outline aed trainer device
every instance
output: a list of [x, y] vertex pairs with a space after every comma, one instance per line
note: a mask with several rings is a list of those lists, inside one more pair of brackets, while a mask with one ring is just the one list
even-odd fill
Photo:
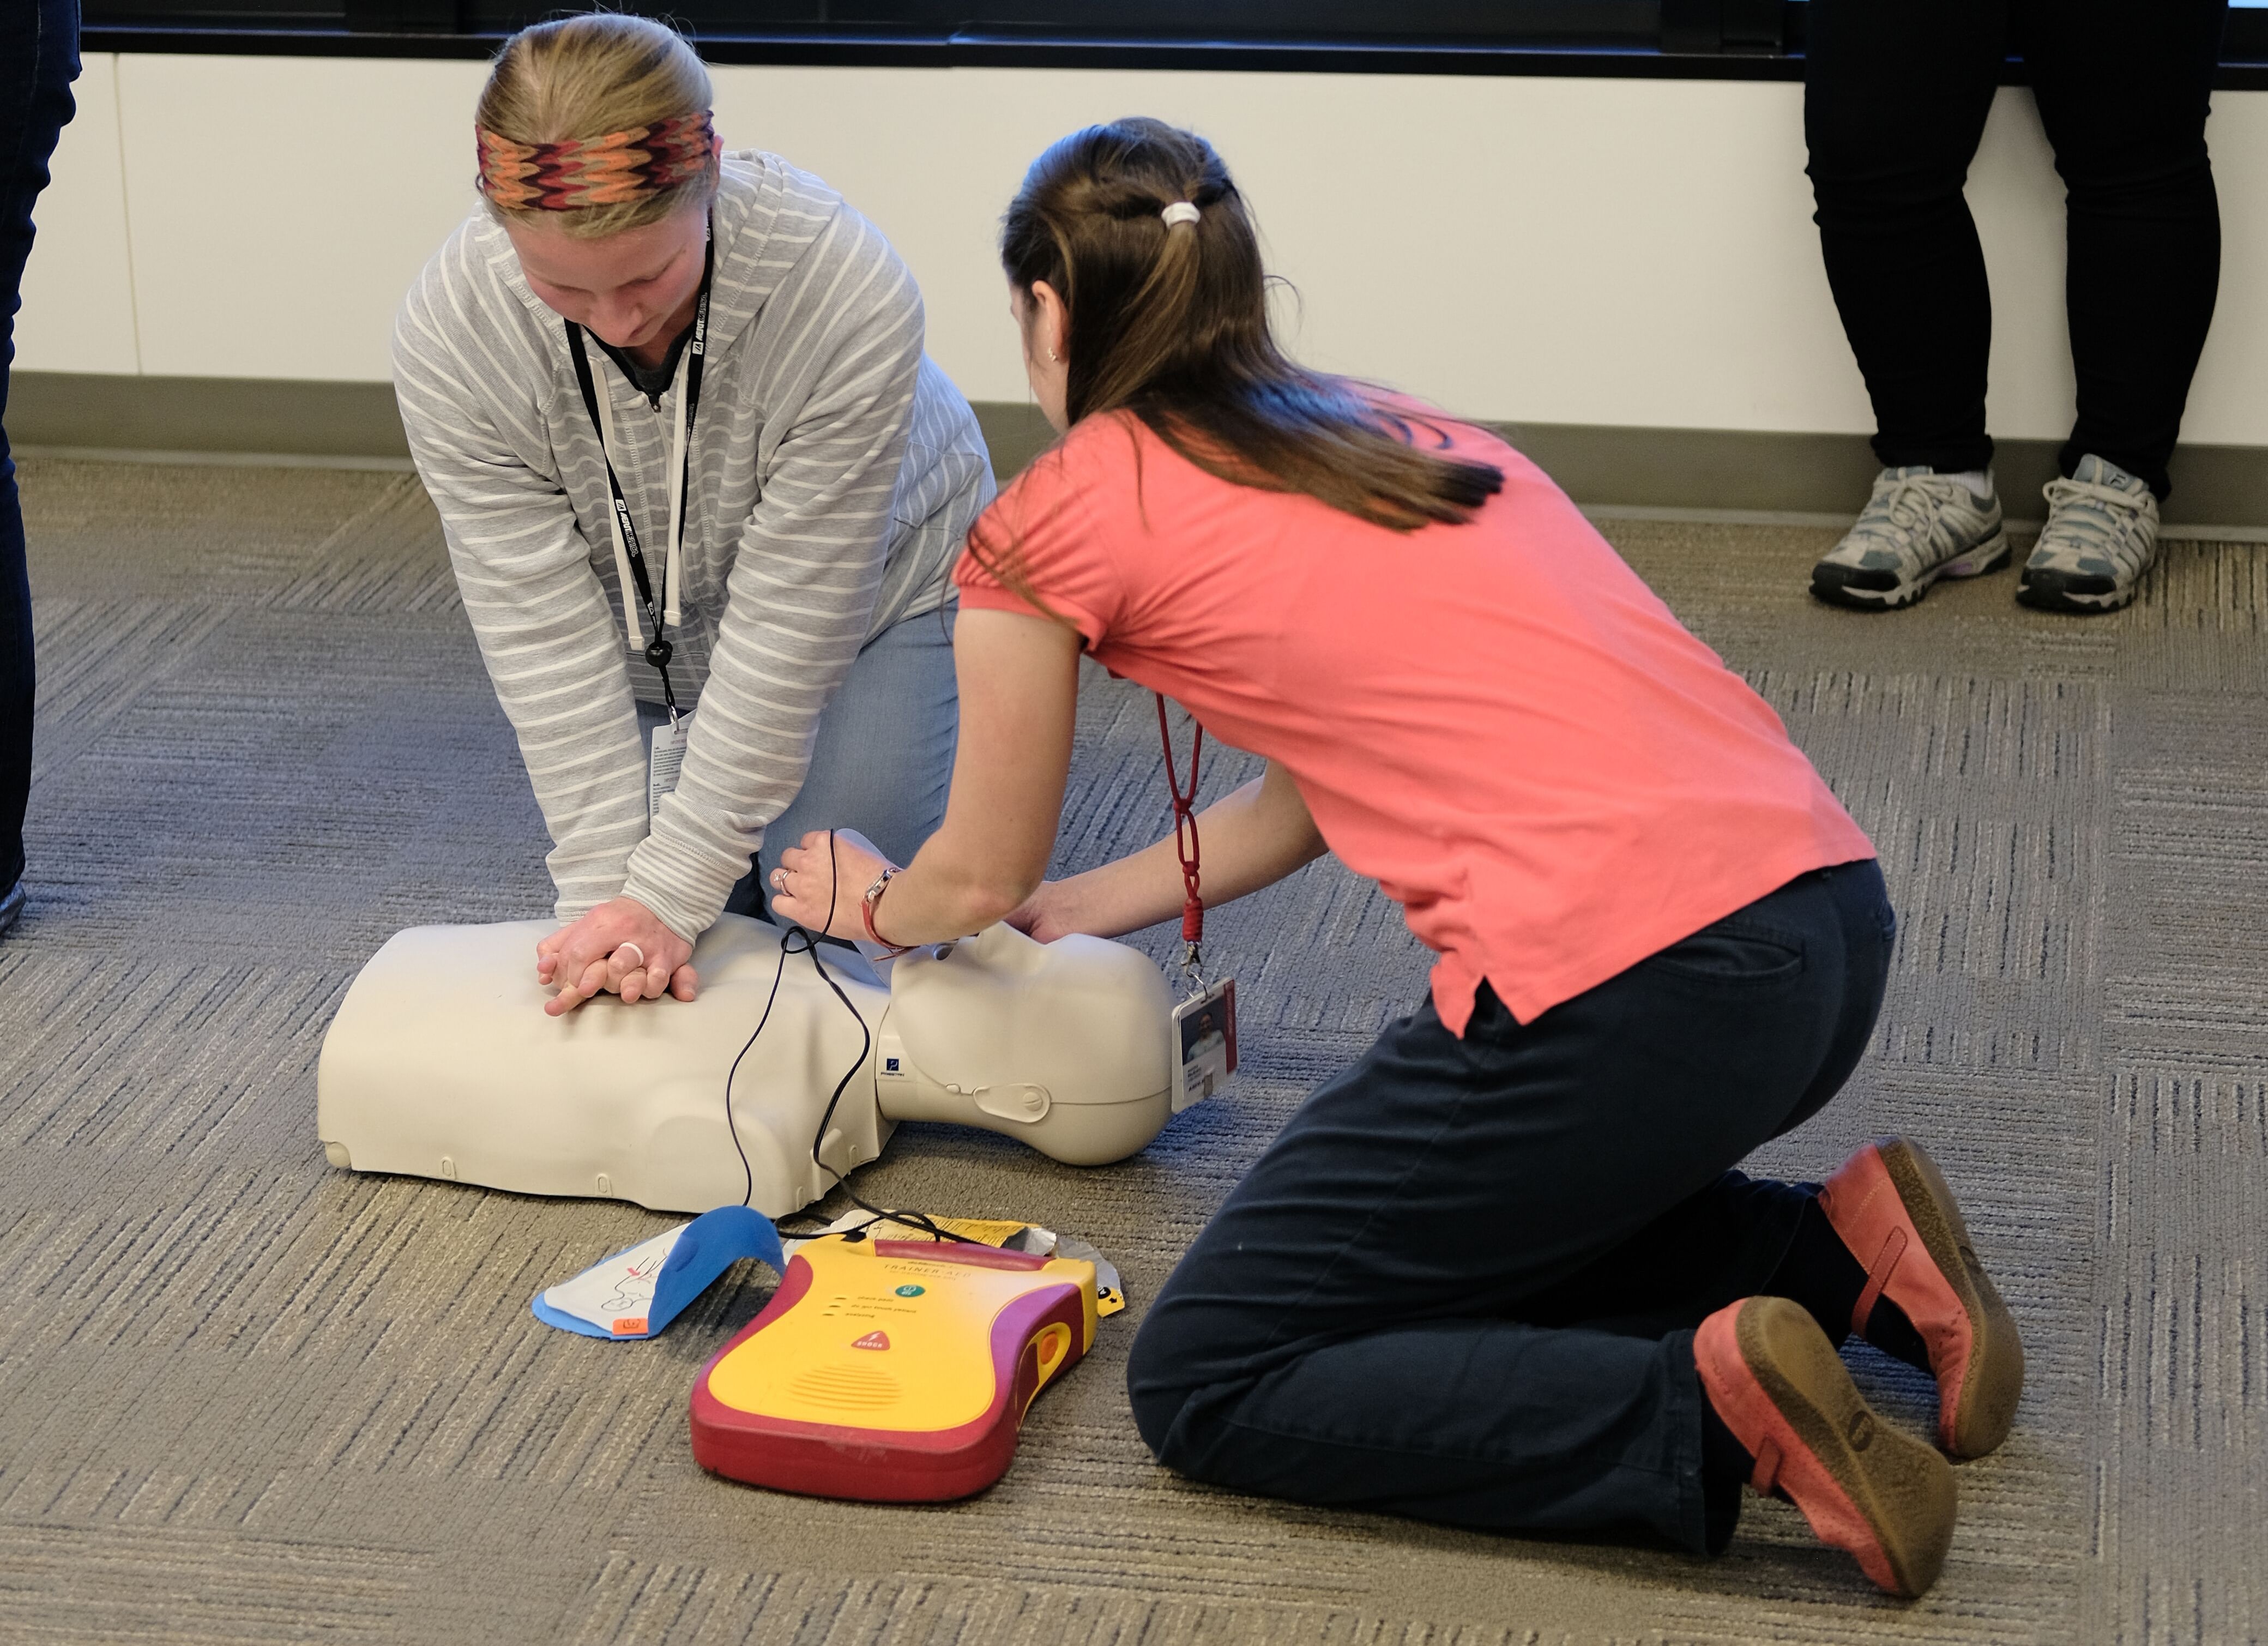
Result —
[[791, 1256], [779, 1288], [764, 1310], [706, 1365], [692, 1388], [691, 1449], [702, 1467], [729, 1478], [791, 1493], [877, 1502], [934, 1502], [968, 1496], [997, 1482], [1012, 1460], [1022, 1419], [1034, 1397], [1092, 1347], [1097, 1323], [1096, 1271], [1091, 1263], [972, 1244], [830, 1238], [811, 1240]]

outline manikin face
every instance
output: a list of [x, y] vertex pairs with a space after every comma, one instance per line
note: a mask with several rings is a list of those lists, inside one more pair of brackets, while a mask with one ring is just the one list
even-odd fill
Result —
[[657, 223], [596, 239], [574, 239], [551, 225], [508, 221], [505, 225], [529, 285], [544, 303], [567, 320], [580, 324], [608, 344], [628, 351], [666, 343], [690, 320], [703, 270], [707, 229], [706, 203], [695, 203]]
[[1046, 282], [1035, 282], [1027, 292], [1010, 282], [1011, 312], [1020, 329], [1027, 377], [1035, 399], [1051, 426], [1059, 433], [1067, 430], [1068, 314], [1058, 294]]

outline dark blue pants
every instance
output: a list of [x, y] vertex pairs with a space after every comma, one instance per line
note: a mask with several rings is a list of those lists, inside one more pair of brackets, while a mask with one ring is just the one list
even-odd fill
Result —
[[78, 71], [78, 0], [0, 0], [0, 896], [11, 889], [24, 871], [23, 825], [30, 775], [35, 675], [26, 546], [15, 472], [4, 429], [8, 377], [13, 357], [13, 319], [19, 306], [21, 277], [33, 244], [33, 203], [48, 180], [48, 164], [62, 129], [75, 110], [70, 88]]
[[[1878, 869], [1872, 860], [1808, 875], [1522, 1026], [1485, 989], [1463, 1039], [1448, 1034], [1430, 1006], [1388, 1029], [1360, 1063], [1310, 1097], [1202, 1232], [1150, 1310], [1133, 1347], [1128, 1378], [1137, 1424], [1161, 1462], [1184, 1474], [1243, 1491], [1496, 1531], [1652, 1532], [1696, 1550], [1711, 1546], [1692, 1327], [1726, 1303], [1775, 1290], [1814, 1187], [1752, 1181], [1730, 1169], [1756, 1147], [1818, 1111], [1848, 1076], [1868, 1042], [1882, 993], [1895, 923]], [[1801, 1296], [1839, 1342], [1849, 1316]]]

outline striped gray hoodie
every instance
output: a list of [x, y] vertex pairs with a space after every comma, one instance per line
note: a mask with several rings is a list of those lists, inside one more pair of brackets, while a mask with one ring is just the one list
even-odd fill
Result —
[[[648, 827], [644, 753], [633, 698], [660, 702], [658, 677], [624, 634], [602, 452], [578, 386], [562, 321], [531, 292], [504, 229], [478, 210], [439, 248], [408, 296], [394, 334], [394, 378], [411, 452], [440, 516], [467, 611], [502, 705], [514, 727], [554, 847], [548, 859], [563, 921], [627, 892], [688, 941], [712, 924], [772, 821], [802, 786], [819, 715], [864, 642], [892, 624], [946, 602], [951, 562], [993, 487], [984, 447], [967, 402], [923, 351], [924, 319], [916, 283], [882, 235], [822, 182], [769, 154], [727, 154], [714, 209], [711, 328], [693, 447], [672, 681], [681, 705], [699, 702], [678, 786]], [[603, 352], [589, 350], [595, 384], [610, 398], [619, 475], [654, 577], [666, 553], [674, 395], [653, 410]]]

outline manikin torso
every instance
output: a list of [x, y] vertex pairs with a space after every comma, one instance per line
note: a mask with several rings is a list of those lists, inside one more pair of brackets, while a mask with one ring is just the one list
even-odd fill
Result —
[[1005, 926], [896, 960], [887, 983], [851, 950], [822, 944], [814, 961], [775, 926], [727, 914], [696, 946], [700, 997], [629, 1006], [603, 995], [561, 1018], [547, 1016], [531, 958], [549, 922], [412, 928], [390, 940], [350, 986], [325, 1040], [318, 1074], [320, 1135], [335, 1166], [451, 1179], [528, 1193], [619, 1198], [660, 1210], [696, 1212], [741, 1202], [777, 1217], [821, 1197], [835, 1182], [812, 1158], [822, 1117], [840, 1088], [819, 1155], [839, 1173], [876, 1158], [897, 1119], [932, 1119], [987, 1126], [1072, 1163], [1104, 1163], [1136, 1152], [1172, 1115], [1171, 1000], [1152, 962], [1123, 945], [1076, 936], [1043, 946]]

